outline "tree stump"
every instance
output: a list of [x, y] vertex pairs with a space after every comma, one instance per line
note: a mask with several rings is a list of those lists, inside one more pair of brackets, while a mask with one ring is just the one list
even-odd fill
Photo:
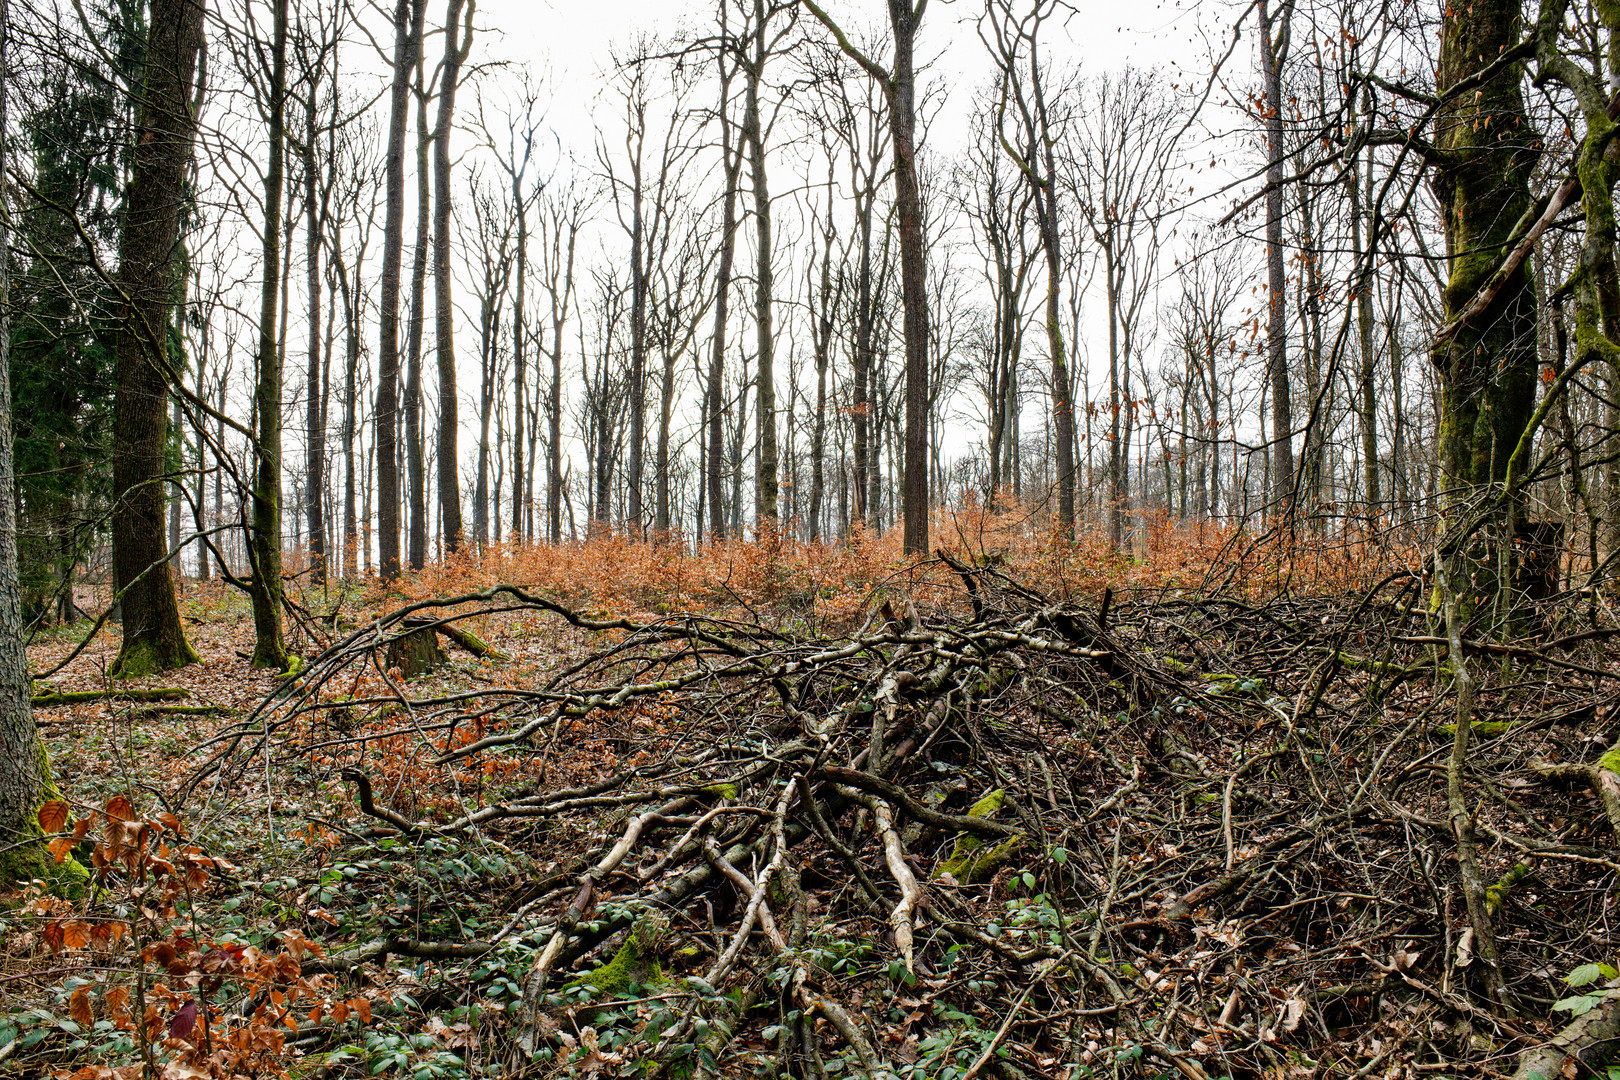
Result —
[[414, 630], [395, 639], [389, 643], [386, 654], [386, 667], [399, 669], [407, 681], [432, 672], [447, 660], [439, 644], [436, 632], [431, 629], [424, 628]]

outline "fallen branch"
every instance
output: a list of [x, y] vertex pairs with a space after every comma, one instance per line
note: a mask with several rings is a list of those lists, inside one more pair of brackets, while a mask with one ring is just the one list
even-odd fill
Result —
[[33, 707], [40, 708], [79, 704], [100, 701], [156, 702], [184, 700], [190, 697], [190, 691], [181, 687], [155, 687], [151, 688], [127, 688], [87, 691], [66, 691], [50, 690], [32, 697], [30, 702]]

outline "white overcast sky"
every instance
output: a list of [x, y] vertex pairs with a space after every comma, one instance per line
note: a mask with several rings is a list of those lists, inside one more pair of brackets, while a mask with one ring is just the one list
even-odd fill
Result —
[[[475, 44], [475, 58], [512, 60], [549, 73], [553, 101], [549, 119], [564, 143], [588, 155], [594, 139], [590, 113], [613, 49], [640, 32], [667, 34], [711, 20], [715, 5], [707, 0], [479, 0], [477, 23], [485, 32]], [[1212, 31], [1220, 39], [1220, 22], [1234, 18], [1241, 9], [1220, 0], [1073, 0], [1073, 11], [1044, 33], [1054, 60], [1075, 61], [1093, 72], [1126, 66], [1165, 69], [1170, 82], [1176, 79], [1174, 63], [1206, 74], [1210, 48], [1202, 34]], [[988, 67], [972, 21], [982, 9], [981, 0], [931, 0], [925, 15], [917, 56], [931, 63], [925, 77], [943, 77], [949, 90], [940, 120], [930, 132], [937, 149], [949, 154], [959, 147], [972, 88], [988, 78]], [[824, 6], [852, 36], [888, 29], [885, 0], [832, 0]]]

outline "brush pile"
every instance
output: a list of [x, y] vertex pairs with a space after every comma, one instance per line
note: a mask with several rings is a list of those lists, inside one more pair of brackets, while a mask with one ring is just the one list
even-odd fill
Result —
[[[1427, 622], [1417, 576], [1396, 575], [1362, 596], [1249, 603], [1164, 593], [1093, 603], [1057, 602], [990, 568], [943, 557], [961, 586], [923, 601], [883, 602], [861, 626], [834, 628], [789, 610], [735, 617], [595, 618], [514, 586], [411, 604], [350, 633], [217, 744], [203, 774], [232, 784], [266, 758], [291, 775], [344, 778], [360, 812], [334, 834], [361, 889], [406, 865], [399, 852], [450, 851], [477, 871], [390, 932], [365, 940], [334, 933], [314, 970], [381, 987], [407, 973], [420, 1009], [458, 1005], [465, 1065], [537, 1075], [763, 1075], [821, 1077], [1404, 1075], [1437, 1063], [1476, 1075], [1508, 1072], [1578, 1011], [1594, 1023], [1614, 1008], [1599, 981], [1571, 1006], [1566, 981], [1614, 958], [1609, 926], [1620, 812], [1605, 747], [1619, 733], [1606, 631], [1548, 632], [1517, 646], [1461, 643], [1475, 686], [1461, 737], [1449, 642]], [[541, 623], [570, 650], [567, 661], [531, 678], [402, 679], [397, 642], [425, 631], [498, 656], [475, 632]]]

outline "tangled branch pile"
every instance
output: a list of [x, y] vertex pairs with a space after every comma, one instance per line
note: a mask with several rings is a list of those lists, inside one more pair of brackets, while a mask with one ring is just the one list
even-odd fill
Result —
[[[477, 1053], [492, 1062], [601, 1074], [1009, 1076], [1171, 1071], [1183, 1076], [1396, 1074], [1436, 1062], [1486, 1075], [1546, 1043], [1566, 975], [1609, 954], [1606, 920], [1620, 818], [1606, 746], [1616, 721], [1604, 630], [1540, 635], [1540, 644], [1508, 647], [1457, 641], [1477, 670], [1460, 738], [1447, 639], [1428, 626], [1416, 575], [1394, 575], [1360, 598], [1246, 602], [1164, 594], [1099, 605], [1052, 601], [998, 571], [948, 561], [962, 587], [836, 633], [791, 617], [594, 619], [514, 587], [413, 604], [349, 635], [226, 740], [209, 766], [226, 779], [260, 748], [301, 768], [342, 767], [372, 827], [342, 831], [359, 848], [475, 842], [533, 870], [486, 883], [498, 920], [417, 919], [439, 931], [333, 942], [321, 970], [380, 980], [391, 955], [439, 964], [451, 1001], [505, 1004], [482, 1015]], [[385, 666], [390, 645], [434, 627], [543, 618], [578, 647], [571, 662], [526, 686], [480, 682], [429, 692]], [[1591, 1052], [1614, 1008], [1602, 991], [1560, 1005], [1597, 1033], [1535, 1060]], [[429, 800], [379, 745], [416, 738], [442, 788]]]

